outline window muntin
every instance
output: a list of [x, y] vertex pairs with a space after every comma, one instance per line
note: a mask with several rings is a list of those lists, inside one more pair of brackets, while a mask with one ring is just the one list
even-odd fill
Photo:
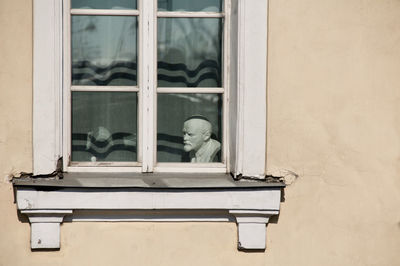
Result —
[[[193, 167], [216, 167], [226, 172], [226, 158], [227, 154], [226, 141], [227, 116], [225, 108], [227, 100], [226, 81], [226, 70], [223, 65], [226, 55], [224, 40], [227, 34], [224, 23], [225, 14], [215, 7], [221, 5], [221, 1], [208, 1], [204, 7], [199, 6], [189, 12], [183, 11], [168, 12], [161, 9], [145, 10], [142, 0], [138, 2], [138, 10], [125, 10], [126, 6], [119, 7], [120, 2], [110, 6], [99, 5], [95, 6], [89, 2], [69, 11], [72, 23], [71, 50], [71, 79], [69, 99], [76, 102], [80, 92], [89, 92], [81, 102], [89, 101], [90, 96], [101, 92], [116, 93], [132, 93], [137, 97], [136, 104], [130, 105], [137, 110], [130, 112], [131, 121], [126, 124], [136, 124], [125, 130], [117, 123], [111, 121], [117, 117], [123, 125], [128, 116], [124, 115], [106, 114], [111, 120], [105, 122], [98, 118], [88, 123], [95, 129], [75, 125], [73, 121], [79, 121], [78, 114], [83, 112], [84, 108], [73, 110], [70, 114], [71, 128], [66, 131], [70, 135], [67, 154], [71, 160], [70, 166], [143, 166], [143, 171], [153, 170], [147, 167], [153, 159], [158, 172], [164, 167], [175, 167], [177, 162], [184, 167], [185, 155], [167, 158], [164, 151], [158, 149], [158, 136], [165, 135], [172, 131], [171, 135], [175, 142], [183, 138], [183, 124], [188, 117], [195, 115], [204, 116], [213, 126], [212, 138], [221, 144], [215, 160], [199, 164], [189, 164]], [[127, 144], [126, 150], [133, 152], [132, 156], [114, 155], [125, 151], [116, 149], [107, 156], [92, 154], [97, 143], [102, 153], [107, 154], [102, 148], [108, 145], [105, 141], [106, 136], [110, 136], [107, 142], [116, 145]], [[115, 37], [121, 30], [124, 20], [136, 22], [136, 28], [142, 29], [131, 32], [133, 27], [125, 27], [127, 34], [121, 38]], [[84, 17], [98, 22], [81, 26], [81, 31], [74, 34], [74, 21], [84, 20]], [[169, 104], [175, 105], [181, 99], [193, 99], [195, 104], [187, 102], [182, 106], [185, 110], [167, 108]], [[183, 57], [178, 57], [165, 53], [177, 48], [184, 39]], [[163, 140], [168, 148], [175, 147], [183, 154], [183, 143], [171, 143], [168, 137]], [[108, 34], [92, 32], [93, 24], [99, 27], [106, 24], [107, 30], [103, 28], [98, 31], [112, 32]], [[160, 114], [171, 113], [170, 121], [158, 122]], [[153, 63], [155, 70], [154, 81], [150, 82], [151, 72], [141, 71], [151, 67]], [[146, 19], [152, 19], [153, 15], [157, 17], [153, 27], [146, 28]], [[179, 10], [182, 3], [191, 2], [187, 1], [172, 1], [172, 6], [178, 6], [174, 10]], [[146, 38], [154, 42], [155, 50], [146, 48]], [[96, 109], [93, 100], [87, 109], [94, 113]], [[122, 139], [114, 142], [114, 136], [128, 136], [128, 140]], [[147, 97], [147, 90], [154, 90], [153, 99]], [[81, 155], [84, 141], [87, 155]], [[175, 29], [169, 37], [166, 28]], [[96, 70], [85, 73], [85, 66]], [[90, 50], [90, 44], [98, 47], [96, 51]], [[176, 120], [171, 118], [176, 112], [180, 113]], [[101, 110], [107, 113], [113, 108], [108, 107]], [[154, 141], [143, 140], [149, 137], [154, 136]], [[78, 136], [80, 142], [74, 141], [73, 136]], [[116, 44], [122, 39], [125, 46]], [[74, 150], [74, 145], [79, 146], [81, 150]], [[75, 132], [76, 128], [88, 132]], [[103, 106], [119, 104], [113, 102]], [[154, 108], [153, 112], [148, 113], [149, 108]], [[79, 54], [80, 49], [88, 52]], [[172, 80], [161, 79], [170, 76]], [[152, 151], [150, 158], [146, 153]], [[179, 31], [179, 24], [184, 25]], [[147, 38], [151, 35], [158, 38]], [[146, 57], [156, 59], [150, 61]], [[173, 162], [170, 166], [165, 162]], [[95, 136], [101, 136], [99, 141]], [[133, 46], [125, 45], [130, 42]], [[163, 124], [168, 126], [163, 129]], [[173, 74], [174, 70], [178, 75]]]
[[158, 0], [158, 10], [161, 11], [201, 11], [216, 12], [220, 12], [222, 11], [222, 7], [223, 1], [221, 0], [205, 0], [197, 1], [177, 0]]
[[74, 9], [137, 9], [137, 1], [135, 0], [111, 0], [113, 1], [107, 0], [71, 0], [71, 8]]

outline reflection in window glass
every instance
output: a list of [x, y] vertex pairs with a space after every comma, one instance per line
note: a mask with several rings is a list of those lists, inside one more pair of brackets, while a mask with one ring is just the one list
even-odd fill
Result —
[[158, 87], [222, 87], [221, 69], [222, 61], [222, 19], [218, 18], [158, 18], [158, 35], [157, 39], [158, 61]]
[[167, 0], [158, 0], [158, 10], [161, 11], [196, 11], [217, 12], [221, 12], [222, 10], [222, 0]]
[[137, 4], [136, 0], [71, 0], [71, 8], [74, 9], [135, 9], [137, 8]]
[[137, 18], [126, 16], [72, 16], [71, 27], [72, 31], [71, 35], [72, 63], [72, 85], [91, 85], [104, 86], [108, 85], [121, 86], [128, 85], [133, 86], [137, 84]]
[[103, 161], [137, 161], [137, 93], [127, 92], [72, 92], [72, 152], [71, 157], [72, 161], [78, 161], [85, 162], [90, 161], [94, 162]]
[[158, 94], [157, 125], [157, 162], [221, 162], [222, 138], [222, 94], [164, 94]]

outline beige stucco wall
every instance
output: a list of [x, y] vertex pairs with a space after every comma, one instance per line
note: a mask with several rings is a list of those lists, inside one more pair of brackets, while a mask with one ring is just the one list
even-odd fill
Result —
[[270, 0], [268, 119], [268, 172], [274, 174], [296, 172], [300, 177], [285, 190], [285, 201], [278, 221], [268, 226], [268, 250], [264, 253], [245, 253], [236, 251], [236, 225], [227, 223], [66, 223], [62, 225], [62, 249], [57, 252], [31, 252], [29, 248], [29, 224], [18, 221], [11, 185], [5, 180], [10, 173], [32, 170], [32, 104], [32, 0], [0, 0], [0, 94], [0, 265], [223, 265], [400, 265], [400, 175], [400, 1], [396, 0]]

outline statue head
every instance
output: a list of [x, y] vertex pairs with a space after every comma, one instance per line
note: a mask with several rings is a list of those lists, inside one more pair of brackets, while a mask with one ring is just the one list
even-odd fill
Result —
[[210, 140], [212, 132], [212, 126], [208, 119], [202, 116], [196, 115], [197, 116], [192, 116], [187, 119], [184, 123], [183, 128], [183, 133], [184, 149], [186, 153], [192, 151], [196, 152], [206, 143]]

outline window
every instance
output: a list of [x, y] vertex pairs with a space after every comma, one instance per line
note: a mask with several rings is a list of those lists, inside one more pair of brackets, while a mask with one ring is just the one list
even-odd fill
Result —
[[[145, 221], [231, 221], [233, 216], [238, 224], [238, 248], [243, 249], [265, 249], [265, 226], [270, 216], [278, 214], [282, 184], [270, 184], [262, 182], [235, 182], [224, 172], [255, 178], [265, 178], [266, 140], [267, 16], [268, 0], [206, 0], [202, 1], [184, 0], [137, 0], [34, 0], [33, 131], [33, 158], [35, 175], [48, 174], [55, 170], [61, 156], [64, 160], [64, 166], [70, 177], [62, 180], [46, 179], [26, 179], [14, 180], [18, 210], [27, 215], [31, 224], [31, 248], [60, 248], [60, 224], [66, 215], [70, 221], [133, 221], [144, 220], [138, 210], [146, 211]], [[220, 143], [219, 150], [208, 153], [208, 162], [201, 161], [197, 150], [183, 145], [196, 146], [196, 135], [186, 118], [196, 119], [195, 124], [213, 128], [206, 137]], [[135, 172], [173, 172], [167, 173], [140, 174]], [[175, 212], [173, 217], [166, 216], [164, 211]]]
[[[113, 1], [65, 0], [34, 0], [34, 94], [33, 136], [34, 174], [45, 174], [53, 172], [59, 158], [63, 156], [65, 171], [101, 171], [149, 172], [153, 171], [188, 172], [228, 172], [239, 175], [263, 178], [265, 174], [266, 134], [267, 0], [257, 0], [250, 3], [243, 0], [173, 1], [118, 0]], [[203, 163], [185, 163], [188, 153], [182, 152], [183, 132], [183, 121], [192, 115], [200, 114], [207, 118], [213, 125], [212, 138], [221, 143], [220, 151], [215, 160], [221, 162]], [[129, 123], [122, 125], [112, 119], [101, 121], [100, 108], [103, 113], [118, 114], [118, 120], [129, 119]], [[187, 59], [179, 54], [182, 49], [192, 49]], [[120, 61], [111, 71], [107, 67], [111, 60]], [[113, 104], [118, 99], [125, 99], [118, 107]], [[90, 70], [94, 63], [100, 73]], [[115, 149], [107, 158], [101, 158], [109, 151]], [[112, 33], [107, 33], [107, 27], [113, 27]], [[97, 82], [89, 81], [92, 77], [99, 78]], [[211, 43], [206, 47], [196, 44]], [[176, 45], [187, 47], [176, 50]], [[212, 33], [202, 34], [204, 30]]]
[[143, 1], [129, 0], [98, 1], [90, 0], [65, 0], [64, 27], [65, 34], [64, 47], [64, 135], [63, 152], [65, 170], [70, 171], [100, 170], [106, 167], [116, 171], [120, 169], [145, 172], [160, 171], [179, 171], [196, 172], [201, 171], [226, 172], [228, 159], [228, 99], [229, 93], [227, 63], [229, 51], [227, 17], [229, 13], [229, 1], [215, 0], [200, 1], [186, 0], [154, 0], [154, 6]]

